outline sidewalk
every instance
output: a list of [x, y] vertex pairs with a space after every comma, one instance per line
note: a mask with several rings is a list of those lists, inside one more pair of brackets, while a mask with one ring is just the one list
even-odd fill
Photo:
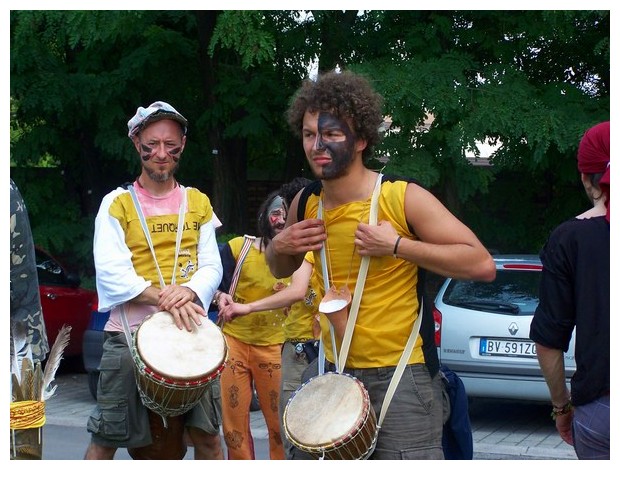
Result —
[[[541, 426], [541, 422], [535, 418], [531, 411], [524, 409], [510, 408], [500, 404], [490, 411], [485, 404], [478, 405], [474, 403], [470, 411], [474, 411], [472, 418], [472, 425], [474, 444], [474, 459], [484, 459], [486, 455], [513, 455], [528, 459], [577, 459], [573, 448], [561, 440], [552, 423]], [[56, 377], [58, 387], [55, 394], [46, 404], [46, 423], [52, 425], [79, 427], [86, 428], [87, 419], [95, 403], [88, 391], [87, 374], [63, 374]], [[268, 439], [268, 434], [261, 411], [250, 413], [252, 434], [257, 439]]]
[[[89, 392], [87, 374], [61, 374], [56, 377], [57, 389], [53, 397], [47, 401], [45, 411], [47, 424], [54, 425], [86, 428], [87, 420], [96, 403]], [[268, 439], [268, 434], [262, 413], [258, 412], [251, 412], [251, 425], [252, 435], [258, 439]]]

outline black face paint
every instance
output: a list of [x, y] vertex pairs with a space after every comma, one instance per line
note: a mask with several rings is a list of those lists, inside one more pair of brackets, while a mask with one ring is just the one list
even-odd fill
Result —
[[180, 146], [170, 149], [168, 152], [172, 159], [175, 163], [178, 163], [180, 159], [180, 154], [182, 150]]
[[[146, 162], [152, 159], [154, 155], [154, 149], [143, 143], [140, 143], [141, 155], [142, 162]], [[174, 147], [170, 149], [166, 149], [166, 154], [170, 156], [172, 160], [176, 163], [178, 163], [180, 159], [180, 154], [182, 151], [182, 146], [177, 146], [179, 147]]]
[[[326, 150], [330, 155], [332, 162], [322, 169], [322, 179], [331, 179], [338, 178], [344, 175], [348, 167], [352, 162], [354, 158], [354, 150], [356, 137], [349, 127], [346, 121], [337, 118], [330, 113], [325, 112], [321, 112], [318, 117], [318, 121], [317, 125], [318, 131], [315, 148], [318, 150]], [[345, 138], [345, 141], [330, 141], [326, 134], [335, 131], [342, 132]]]
[[142, 143], [140, 143], [141, 155], [140, 155], [143, 162], [149, 161], [152, 157], [153, 153], [153, 149]]

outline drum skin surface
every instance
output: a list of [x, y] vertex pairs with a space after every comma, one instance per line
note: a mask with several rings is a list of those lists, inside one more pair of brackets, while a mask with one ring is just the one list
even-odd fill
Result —
[[358, 380], [348, 375], [329, 372], [313, 378], [299, 388], [289, 401], [284, 413], [285, 432], [293, 442], [299, 446], [306, 446], [308, 451], [317, 451], [334, 448], [348, 440], [362, 429], [369, 416], [367, 394]]
[[145, 319], [136, 332], [136, 348], [141, 359], [147, 367], [168, 379], [191, 381], [206, 377], [219, 367], [225, 357], [226, 347], [224, 338], [219, 328], [209, 318], [203, 317], [201, 326], [195, 326], [192, 332], [177, 327], [174, 323], [172, 315], [167, 312], [158, 312]]
[[184, 414], [196, 405], [212, 382], [217, 381], [224, 367], [228, 351], [223, 333], [208, 317], [203, 317], [201, 326], [192, 331], [178, 329], [174, 323], [172, 315], [167, 312], [157, 312], [156, 314], [146, 317], [134, 333], [132, 353], [137, 385], [143, 405], [164, 418], [173, 417]]

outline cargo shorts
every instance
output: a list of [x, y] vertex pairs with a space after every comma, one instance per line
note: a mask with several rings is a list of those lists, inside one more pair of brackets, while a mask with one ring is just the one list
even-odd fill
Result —
[[[101, 361], [99, 381], [97, 389], [97, 403], [87, 422], [87, 429], [92, 435], [92, 441], [100, 446], [119, 448], [137, 448], [151, 444], [152, 440], [149, 423], [149, 412], [143, 404], [136, 383], [134, 369], [134, 360], [128, 347], [124, 333], [120, 332], [106, 332]], [[221, 401], [219, 379], [209, 385], [199, 403], [184, 415], [185, 426], [195, 427], [213, 435], [219, 435], [221, 422]]]

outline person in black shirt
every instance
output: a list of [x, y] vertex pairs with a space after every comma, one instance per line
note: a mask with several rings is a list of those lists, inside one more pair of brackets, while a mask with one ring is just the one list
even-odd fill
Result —
[[[589, 129], [582, 138], [578, 152], [578, 167], [585, 191], [593, 205], [591, 209], [559, 225], [551, 234], [541, 253], [543, 269], [540, 287], [540, 301], [531, 324], [530, 337], [536, 342], [538, 359], [549, 389], [553, 406], [552, 415], [562, 439], [574, 446], [578, 459], [610, 459], [610, 219], [609, 215], [610, 155], [610, 122], [604, 122]], [[571, 380], [570, 393], [566, 385], [563, 352], [567, 351], [574, 329], [576, 337], [575, 347], [576, 371]]]

